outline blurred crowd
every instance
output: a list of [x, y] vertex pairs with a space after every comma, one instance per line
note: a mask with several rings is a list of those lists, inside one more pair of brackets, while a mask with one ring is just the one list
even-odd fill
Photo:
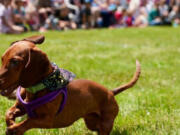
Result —
[[48, 30], [62, 30], [75, 29], [82, 28], [80, 29], [102, 28], [106, 27], [111, 28], [134, 27], [143, 27], [161, 25], [170, 25], [177, 28], [180, 23], [180, 0], [0, 0], [0, 33], [20, 33], [28, 31], [37, 31], [44, 32]]

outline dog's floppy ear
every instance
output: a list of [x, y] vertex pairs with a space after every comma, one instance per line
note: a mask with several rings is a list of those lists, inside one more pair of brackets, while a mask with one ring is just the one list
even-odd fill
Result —
[[38, 35], [34, 36], [28, 37], [22, 40], [33, 42], [35, 44], [42, 44], [44, 42], [45, 38], [43, 35]]

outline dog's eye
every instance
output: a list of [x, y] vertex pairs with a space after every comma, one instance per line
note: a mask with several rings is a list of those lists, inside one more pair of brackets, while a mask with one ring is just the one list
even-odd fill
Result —
[[18, 65], [19, 63], [19, 61], [15, 59], [12, 59], [10, 62], [10, 66], [12, 66], [13, 67]]

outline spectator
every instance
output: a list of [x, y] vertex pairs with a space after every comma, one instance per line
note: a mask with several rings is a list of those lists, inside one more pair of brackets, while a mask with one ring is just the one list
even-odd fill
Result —
[[115, 13], [114, 15], [115, 15], [116, 24], [111, 27], [114, 27], [116, 28], [125, 27], [124, 20], [124, 19], [126, 15], [127, 9], [125, 7], [122, 6], [118, 7], [118, 8]]
[[46, 11], [43, 7], [40, 11], [41, 12], [42, 10], [42, 15], [44, 15], [45, 22], [43, 24], [40, 29], [40, 32], [44, 32], [48, 30], [59, 30], [59, 28], [58, 23], [59, 23], [57, 18], [55, 18], [54, 12], [55, 11], [50, 8], [46, 8]]
[[38, 0], [38, 2], [37, 7], [39, 16], [40, 30], [42, 32], [46, 30], [45, 26], [47, 22], [49, 15], [52, 14], [53, 10], [52, 12], [53, 8], [52, 10], [53, 5], [51, 0]]
[[162, 21], [160, 16], [159, 7], [159, 3], [157, 0], [154, 5], [154, 6], [149, 13], [148, 17], [149, 25], [154, 26], [154, 25], [158, 25], [162, 24]]
[[162, 25], [169, 25], [170, 23], [168, 19], [169, 12], [168, 9], [168, 5], [166, 4], [166, 0], [160, 0], [160, 3], [158, 9], [159, 7], [159, 12], [161, 19], [162, 23], [161, 21]]
[[11, 34], [16, 33], [20, 33], [24, 32], [24, 31], [23, 27], [18, 26], [14, 24], [12, 9], [12, 8], [11, 4], [12, 0], [3, 0], [1, 6], [0, 18], [1, 22], [0, 29], [0, 33], [7, 33]]
[[98, 3], [100, 10], [100, 16], [102, 20], [102, 27], [109, 27], [113, 25], [114, 25], [115, 20], [115, 16], [114, 16], [116, 9], [117, 11], [117, 6], [114, 0], [100, 0], [100, 2], [98, 2]]
[[82, 6], [81, 9], [81, 16], [82, 28], [91, 28], [92, 25], [91, 24], [92, 15], [91, 12], [91, 5], [93, 1], [94, 0], [85, 0], [81, 1]]
[[180, 5], [174, 5], [172, 10], [169, 15], [169, 21], [171, 21], [174, 27], [177, 27], [180, 23]]
[[135, 25], [137, 27], [141, 27], [142, 28], [148, 26], [148, 15], [146, 10], [144, 9], [146, 8], [140, 8], [139, 14], [135, 20], [134, 26]]
[[25, 8], [26, 0], [15, 0], [15, 6], [13, 10], [13, 18], [15, 25], [19, 26], [24, 28], [24, 31], [27, 31], [27, 27], [25, 26], [26, 22], [26, 20], [25, 16], [26, 16], [25, 12]]
[[133, 16], [133, 12], [131, 11], [127, 11], [127, 15], [126, 15], [125, 19], [124, 23], [125, 21], [125, 26], [130, 27], [132, 27], [134, 23], [135, 20]]
[[26, 20], [28, 21], [26, 21], [29, 26], [31, 31], [34, 31], [39, 29], [40, 25], [39, 14], [37, 13], [38, 11], [36, 7], [37, 7], [37, 1], [31, 0], [29, 0], [27, 4], [26, 11], [25, 9], [26, 13]]
[[76, 29], [77, 27], [76, 23], [72, 21], [70, 17], [69, 16], [70, 11], [65, 5], [61, 7], [60, 12], [58, 17], [59, 21], [59, 26], [61, 30]]

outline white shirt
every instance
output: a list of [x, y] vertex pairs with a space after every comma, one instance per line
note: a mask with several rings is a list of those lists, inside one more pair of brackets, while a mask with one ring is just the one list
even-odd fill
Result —
[[6, 33], [10, 31], [10, 28], [2, 22], [2, 17], [5, 17], [3, 18], [7, 21], [6, 22], [10, 23], [14, 23], [12, 21], [12, 8], [11, 7], [7, 7], [7, 8], [3, 5], [1, 3], [0, 8], [0, 33]]

